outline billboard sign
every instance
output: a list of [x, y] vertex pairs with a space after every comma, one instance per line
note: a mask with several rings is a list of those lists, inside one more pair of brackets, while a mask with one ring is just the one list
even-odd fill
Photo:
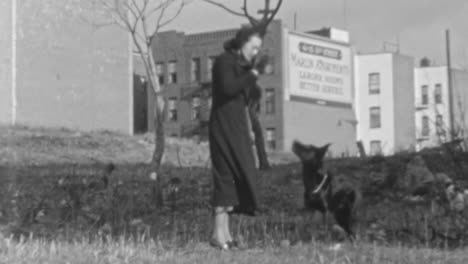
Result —
[[331, 102], [343, 104], [352, 104], [352, 57], [350, 45], [309, 35], [287, 31], [287, 37], [286, 68], [287, 79], [289, 90], [289, 95], [325, 102]]

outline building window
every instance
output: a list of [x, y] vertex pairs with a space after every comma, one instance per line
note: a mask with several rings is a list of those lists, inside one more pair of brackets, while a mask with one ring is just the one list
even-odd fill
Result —
[[372, 140], [374, 141], [370, 141], [370, 155], [381, 155], [382, 153], [381, 141], [379, 140]]
[[193, 58], [191, 61], [191, 81], [194, 82], [199, 82], [200, 80], [200, 58]]
[[268, 62], [266, 66], [265, 65], [264, 73], [267, 75], [273, 75], [275, 72], [274, 63], [275, 57], [273, 56], [268, 56]]
[[156, 63], [156, 73], [158, 77], [159, 83], [161, 85], [165, 84], [164, 83], [164, 78], [163, 67], [164, 63], [160, 62]]
[[211, 56], [208, 58], [207, 65], [207, 80], [210, 81], [212, 80], [212, 68], [216, 57], [215, 56]]
[[169, 61], [168, 66], [168, 83], [177, 83], [177, 78], [176, 61]]
[[274, 128], [267, 128], [266, 131], [266, 144], [268, 148], [272, 150], [276, 149], [276, 129]]
[[265, 97], [266, 99], [265, 98], [266, 109], [265, 107], [266, 114], [274, 114], [275, 112], [275, 92], [274, 88], [268, 88], [266, 90]]
[[370, 73], [369, 76], [369, 82], [368, 80], [369, 86], [369, 94], [379, 94], [380, 92], [380, 73]]
[[201, 107], [200, 96], [196, 95], [195, 94], [192, 98], [192, 120], [198, 120], [200, 119], [201, 111]]
[[442, 85], [439, 83], [435, 85], [434, 98], [435, 103], [437, 104], [441, 104], [442, 102]]
[[423, 116], [422, 119], [422, 129], [421, 134], [424, 138], [425, 137], [429, 136], [430, 131], [429, 122], [429, 117], [427, 116]]
[[443, 135], [445, 134], [444, 123], [443, 116], [440, 114], [439, 113], [436, 117], [436, 130], [438, 135]]
[[421, 88], [421, 104], [423, 105], [427, 105], [429, 100], [428, 93], [428, 86], [426, 85], [422, 85]]
[[371, 107], [370, 110], [370, 128], [380, 128], [381, 126], [381, 111], [380, 107]]
[[173, 121], [173, 122], [177, 121], [177, 98], [173, 97], [170, 97], [168, 101], [168, 121]]
[[206, 100], [207, 100], [206, 104], [207, 102], [207, 108], [210, 109], [212, 108], [212, 98], [210, 95]]

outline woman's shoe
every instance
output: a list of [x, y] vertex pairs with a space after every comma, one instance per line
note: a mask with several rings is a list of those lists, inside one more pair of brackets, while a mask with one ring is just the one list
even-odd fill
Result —
[[211, 246], [220, 250], [229, 250], [230, 248], [229, 242], [224, 243], [224, 244], [214, 239], [210, 239], [209, 243], [210, 245]]

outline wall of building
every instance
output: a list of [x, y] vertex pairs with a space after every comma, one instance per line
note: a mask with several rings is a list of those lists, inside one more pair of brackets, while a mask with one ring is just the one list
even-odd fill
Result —
[[97, 130], [102, 129], [133, 133], [133, 89], [132, 60], [129, 35], [118, 27], [110, 26], [95, 28], [85, 19], [97, 14], [94, 9], [87, 9], [82, 1], [69, 0], [59, 1], [28, 1], [18, 1], [17, 28], [18, 33], [17, 50], [17, 94], [18, 98], [17, 117], [18, 123], [39, 126], [65, 127], [86, 130]]
[[416, 143], [415, 128], [415, 116], [407, 113], [415, 113], [414, 100], [414, 60], [412, 57], [395, 54], [393, 56], [393, 64], [394, 102], [393, 102], [395, 111], [394, 118], [394, 128], [395, 142], [394, 151], [396, 152], [404, 150], [410, 150], [414, 149]]
[[461, 133], [460, 136], [465, 138], [468, 137], [468, 70], [452, 69], [453, 103], [454, 119], [456, 130], [460, 130]]
[[[393, 90], [394, 83], [393, 70], [393, 55], [390, 53], [382, 54], [365, 54], [355, 56], [354, 64], [355, 66], [356, 111], [358, 120], [357, 138], [362, 142], [366, 153], [370, 153], [370, 147], [371, 141], [380, 141], [383, 155], [392, 154], [395, 149], [395, 131], [394, 126], [395, 114], [393, 102], [395, 102]], [[380, 73], [380, 94], [369, 94], [369, 73]], [[381, 121], [381, 128], [370, 128], [370, 107], [380, 107]]]
[[[281, 39], [282, 30], [283, 26], [280, 20], [271, 22], [264, 40], [263, 47], [264, 51], [268, 53], [273, 61], [273, 71], [271, 74], [260, 76], [258, 83], [263, 91], [261, 102], [260, 121], [263, 127], [265, 137], [266, 135], [266, 130], [271, 128], [275, 129], [275, 139], [276, 150], [283, 150], [284, 142], [284, 126], [283, 122], [284, 118], [283, 114], [284, 110], [283, 99], [283, 95], [284, 89], [282, 80], [283, 72], [282, 58], [284, 51]], [[274, 89], [274, 103], [275, 109], [274, 113], [266, 113], [266, 106], [267, 102], [266, 91], [268, 89]]]
[[324, 106], [309, 102], [306, 99], [303, 101], [292, 100], [284, 102], [284, 150], [290, 151], [293, 140], [298, 140], [306, 144], [311, 144], [319, 146], [329, 143], [333, 143], [330, 147], [330, 152], [334, 156], [338, 157], [344, 155], [355, 156], [357, 153], [356, 140], [356, 123], [354, 114], [352, 109], [348, 108]]
[[13, 87], [12, 82], [12, 62], [13, 58], [12, 53], [12, 39], [13, 35], [12, 26], [12, 4], [14, 0], [4, 0], [0, 2], [0, 32], [2, 32], [2, 36], [0, 39], [0, 124], [12, 124], [12, 110], [13, 106], [12, 97], [12, 91]]
[[[173, 98], [177, 98], [177, 107], [178, 117], [176, 121], [165, 121], [165, 130], [168, 135], [176, 136], [180, 136], [184, 126], [189, 126], [193, 123], [191, 118], [192, 114], [192, 96], [200, 87], [200, 83], [191, 81], [191, 62], [192, 58], [200, 58], [200, 82], [209, 82], [208, 70], [208, 61], [209, 57], [219, 55], [223, 50], [223, 45], [224, 41], [230, 38], [235, 34], [235, 30], [226, 30], [221, 31], [187, 35], [181, 32], [171, 31], [159, 33], [157, 40], [153, 47], [154, 54], [156, 63], [162, 63], [163, 67], [164, 83], [162, 87], [165, 99]], [[150, 111], [148, 114], [149, 122], [149, 130], [154, 132], [154, 123], [150, 120], [154, 120], [154, 92], [150, 91], [148, 99], [148, 103]], [[168, 63], [176, 60], [177, 83], [167, 84], [168, 73]]]
[[[414, 68], [414, 74], [415, 78], [414, 82], [415, 104], [415, 134], [417, 142], [417, 150], [427, 147], [437, 146], [444, 139], [437, 135], [436, 130], [436, 115], [442, 115], [443, 119], [443, 128], [448, 132], [450, 124], [448, 86], [447, 67], [443, 66], [438, 67], [432, 67]], [[442, 104], [436, 104], [434, 94], [436, 84], [441, 84], [442, 88]], [[422, 120], [425, 115], [429, 118], [429, 135], [425, 137], [422, 133], [422, 128], [423, 124]], [[422, 85], [428, 85], [428, 104], [422, 104]]]

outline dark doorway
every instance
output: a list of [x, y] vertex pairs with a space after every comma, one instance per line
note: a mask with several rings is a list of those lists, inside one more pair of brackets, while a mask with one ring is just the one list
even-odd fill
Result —
[[133, 78], [134, 82], [133, 96], [134, 100], [133, 104], [134, 106], [134, 134], [146, 133], [148, 130], [148, 117], [147, 119], [148, 113], [148, 83], [145, 76], [134, 74]]

